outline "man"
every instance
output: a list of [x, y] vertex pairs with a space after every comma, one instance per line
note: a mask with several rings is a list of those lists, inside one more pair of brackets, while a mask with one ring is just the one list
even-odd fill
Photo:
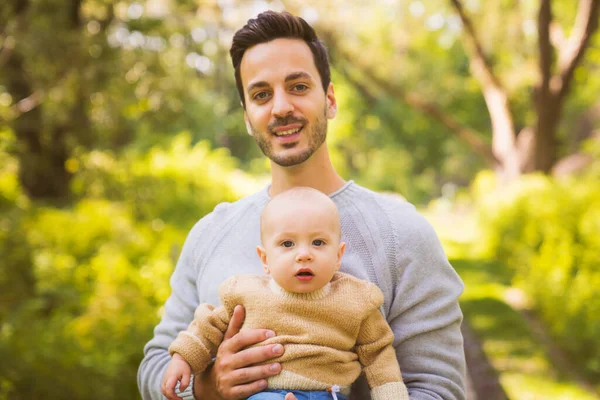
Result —
[[[383, 312], [394, 333], [394, 346], [411, 399], [464, 399], [464, 381], [465, 367], [460, 326], [462, 316], [457, 300], [463, 289], [462, 283], [448, 262], [433, 229], [410, 204], [372, 192], [340, 177], [331, 164], [326, 143], [327, 120], [336, 117], [337, 106], [325, 48], [305, 21], [286, 13], [265, 12], [252, 20], [234, 36], [231, 53], [247, 129], [272, 164], [272, 184], [261, 191], [232, 204], [221, 204], [196, 224], [185, 242], [180, 259], [171, 279], [172, 293], [165, 306], [165, 312], [152, 340], [145, 347], [145, 356], [138, 373], [138, 383], [144, 399], [162, 399], [160, 384], [170, 358], [167, 349], [178, 332], [187, 328], [199, 303], [218, 304], [218, 286], [229, 276], [242, 273], [262, 273], [254, 250], [260, 242], [259, 221], [261, 210], [270, 198], [294, 186], [309, 186], [329, 195], [336, 204], [341, 217], [343, 241], [347, 243], [341, 271], [376, 283], [384, 293]], [[201, 400], [222, 399], [243, 399], [265, 388], [267, 378], [281, 372], [280, 364], [255, 365], [282, 355], [284, 349], [277, 345], [246, 348], [278, 333], [262, 329], [241, 330], [245, 311], [240, 306], [235, 311], [212, 367], [194, 381], [182, 396]], [[352, 399], [369, 399], [364, 380], [359, 379], [352, 391]]]

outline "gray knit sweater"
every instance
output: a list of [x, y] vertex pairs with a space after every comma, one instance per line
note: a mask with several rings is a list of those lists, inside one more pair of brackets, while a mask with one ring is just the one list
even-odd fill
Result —
[[[347, 245], [342, 261], [341, 271], [375, 283], [380, 287], [384, 295], [383, 312], [395, 335], [394, 345], [410, 399], [465, 399], [464, 385], [465, 365], [460, 325], [462, 316], [457, 300], [463, 289], [462, 282], [448, 262], [434, 231], [409, 203], [373, 192], [350, 181], [330, 196], [340, 212], [342, 228], [342, 239]], [[222, 203], [195, 225], [188, 236], [171, 280], [172, 293], [166, 303], [163, 317], [144, 349], [145, 356], [138, 371], [138, 383], [143, 399], [162, 399], [160, 384], [170, 358], [168, 348], [179, 332], [187, 328], [199, 303], [219, 304], [218, 287], [226, 278], [238, 274], [262, 274], [262, 268], [255, 249], [260, 242], [260, 213], [269, 199], [268, 188], [234, 203]], [[364, 379], [359, 379], [352, 392], [352, 399], [370, 399]]]

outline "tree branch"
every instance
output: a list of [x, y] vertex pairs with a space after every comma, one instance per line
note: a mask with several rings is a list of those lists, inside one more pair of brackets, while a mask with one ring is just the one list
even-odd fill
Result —
[[[407, 93], [399, 86], [391, 83], [381, 78], [369, 67], [361, 65], [359, 71], [379, 88], [388, 94], [404, 102], [415, 109], [432, 117], [443, 125], [460, 139], [466, 143], [477, 153], [484, 158], [487, 163], [493, 168], [498, 162], [491, 150], [489, 144], [485, 143], [477, 132], [461, 124], [450, 115], [446, 113], [437, 105], [431, 102], [426, 101], [420, 96], [414, 93]], [[342, 66], [341, 70], [347, 78], [362, 93], [364, 93], [369, 101], [375, 101], [377, 95], [373, 93], [373, 89], [360, 80], [353, 78], [346, 67]], [[346, 61], [350, 59], [348, 55], [342, 54]]]
[[574, 71], [583, 58], [583, 56], [589, 45], [592, 34], [597, 30], [599, 21], [600, 0], [580, 0], [579, 2], [577, 14], [572, 32], [565, 46], [559, 55], [559, 75], [552, 87], [556, 92], [561, 100], [568, 92], [573, 77]]
[[482, 90], [489, 112], [492, 124], [493, 136], [492, 148], [496, 158], [506, 162], [515, 157], [515, 143], [516, 137], [513, 122], [512, 114], [509, 107], [508, 97], [500, 81], [494, 72], [491, 64], [486, 58], [481, 44], [477, 36], [471, 20], [464, 11], [462, 4], [460, 0], [451, 0], [460, 17], [465, 29], [464, 39], [466, 42], [467, 51], [470, 52], [472, 70], [475, 77], [479, 80], [482, 85]]
[[472, 57], [471, 60], [478, 78], [484, 86], [493, 86], [497, 88], [497, 90], [502, 90], [502, 85], [493, 70], [491, 63], [487, 58], [480, 42], [476, 34], [475, 29], [471, 20], [466, 14], [460, 0], [451, 0], [454, 7], [458, 13], [463, 25], [465, 29], [465, 39]]
[[22, 114], [30, 111], [39, 105], [42, 101], [44, 94], [42, 90], [37, 90], [25, 98], [21, 99], [15, 106], [15, 113]]
[[555, 49], [559, 50], [566, 45], [566, 39], [565, 34], [561, 26], [557, 22], [553, 21], [550, 24], [550, 40]]

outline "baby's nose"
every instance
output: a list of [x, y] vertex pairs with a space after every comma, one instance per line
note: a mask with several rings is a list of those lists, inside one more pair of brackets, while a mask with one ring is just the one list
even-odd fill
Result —
[[311, 252], [309, 251], [305, 248], [300, 248], [296, 256], [296, 261], [299, 262], [305, 262], [312, 261], [313, 258]]

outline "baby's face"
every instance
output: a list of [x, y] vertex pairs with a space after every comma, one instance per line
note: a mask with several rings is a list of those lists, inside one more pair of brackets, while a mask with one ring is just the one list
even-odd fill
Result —
[[263, 218], [262, 231], [263, 247], [258, 250], [266, 273], [271, 275], [278, 285], [288, 291], [298, 293], [307, 293], [320, 289], [328, 283], [339, 268], [345, 244], [340, 242], [339, 223], [336, 219], [337, 215], [332, 213], [330, 208], [312, 204], [291, 203], [275, 207]]

